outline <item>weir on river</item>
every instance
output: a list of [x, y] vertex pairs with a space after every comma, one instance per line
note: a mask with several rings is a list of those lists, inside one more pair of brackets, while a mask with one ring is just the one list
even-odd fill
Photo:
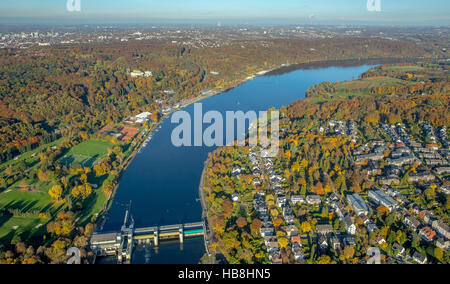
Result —
[[126, 210], [123, 224], [120, 231], [100, 233], [94, 233], [90, 241], [90, 250], [97, 256], [116, 256], [118, 263], [131, 262], [132, 255], [135, 244], [151, 244], [155, 247], [159, 246], [161, 240], [171, 240], [175, 239], [179, 240], [180, 244], [183, 244], [185, 239], [188, 238], [203, 236], [206, 231], [205, 222], [201, 222], [150, 227], [140, 228], [134, 228], [134, 220], [131, 214], [131, 202], [130, 207]]
[[[122, 177], [112, 206], [107, 215], [107, 220], [103, 228], [104, 232], [117, 231], [123, 223], [123, 213], [126, 209], [122, 204], [132, 200], [135, 227], [140, 228], [160, 226], [171, 224], [183, 224], [197, 222], [202, 219], [202, 210], [198, 194], [198, 188], [205, 160], [210, 152], [214, 151], [216, 147], [174, 147], [171, 142], [171, 132], [178, 125], [174, 125], [169, 118], [162, 122], [160, 131], [154, 133], [152, 140], [148, 144], [134, 159]], [[328, 67], [304, 70], [298, 70], [283, 74], [269, 75], [258, 77], [222, 94], [207, 98], [201, 101], [204, 113], [211, 110], [218, 111], [224, 115], [226, 111], [265, 111], [272, 107], [278, 108], [303, 98], [307, 89], [316, 84], [326, 81], [341, 81], [354, 79], [373, 66], [356, 63], [360, 65], [349, 67]], [[140, 244], [133, 249], [132, 263], [171, 263], [182, 264], [197, 263], [205, 252], [204, 239], [202, 237], [184, 240], [182, 251], [178, 242], [160, 243], [157, 249], [152, 245]], [[193, 105], [184, 108], [193, 117]], [[99, 259], [100, 263], [115, 262], [109, 258]]]

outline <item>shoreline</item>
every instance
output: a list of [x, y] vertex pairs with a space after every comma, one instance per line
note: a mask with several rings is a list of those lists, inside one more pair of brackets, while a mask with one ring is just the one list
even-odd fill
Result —
[[[404, 63], [414, 63], [421, 60], [427, 60], [426, 58], [420, 57], [408, 58], [386, 57], [382, 57], [378, 58], [366, 58], [335, 60], [330, 60], [322, 61], [324, 60], [306, 62], [302, 63], [298, 63], [280, 67], [272, 70], [264, 75], [270, 76], [274, 76], [292, 72], [298, 70], [308, 70], [321, 68], [336, 67], [352, 67], [369, 64], [372, 65]], [[436, 60], [434, 59], [427, 59], [430, 60]]]
[[214, 264], [215, 253], [210, 252], [208, 244], [210, 244], [214, 236], [212, 234], [211, 228], [209, 227], [209, 223], [207, 213], [207, 209], [208, 209], [204, 192], [204, 185], [206, 170], [208, 165], [210, 161], [210, 157], [208, 157], [204, 163], [204, 167], [203, 168], [199, 186], [199, 196], [202, 209], [202, 219], [204, 226], [204, 243], [206, 255], [207, 255], [211, 263], [209, 264]]

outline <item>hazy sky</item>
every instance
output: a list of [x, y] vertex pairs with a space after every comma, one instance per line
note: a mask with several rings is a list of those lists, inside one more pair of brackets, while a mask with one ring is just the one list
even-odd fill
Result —
[[68, 0], [0, 0], [0, 22], [5, 23], [17, 21], [43, 20], [48, 21], [54, 20], [75, 22], [102, 21], [158, 22], [159, 21], [179, 23], [184, 21], [189, 22], [215, 22], [232, 23], [303, 24], [399, 24], [432, 25], [450, 25], [450, 0], [371, 0], [381, 2], [381, 12], [368, 12], [367, 7], [367, 0], [81, 0], [81, 12], [69, 12], [66, 8]]

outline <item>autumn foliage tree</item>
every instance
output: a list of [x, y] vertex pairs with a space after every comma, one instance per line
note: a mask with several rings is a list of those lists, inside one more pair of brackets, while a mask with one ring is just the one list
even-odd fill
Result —
[[245, 228], [243, 227], [247, 226], [247, 222], [245, 218], [241, 217], [239, 217], [236, 221], [237, 226], [240, 228]]
[[48, 193], [52, 199], [59, 200], [61, 198], [63, 191], [62, 187], [59, 185], [55, 185], [51, 187]]
[[308, 221], [304, 221], [306, 222], [302, 222], [301, 227], [302, 232], [307, 234], [308, 233], [312, 230], [311, 225]]
[[74, 187], [71, 192], [74, 197], [77, 198], [85, 199], [89, 197], [90, 196], [92, 192], [92, 188], [90, 184], [87, 183], [82, 185], [76, 186]]
[[231, 200], [230, 199], [227, 199], [223, 202], [222, 206], [224, 217], [228, 219], [229, 218], [231, 217], [233, 210], [233, 204]]
[[389, 213], [389, 209], [386, 207], [381, 205], [376, 208], [377, 212], [381, 215], [379, 216], [387, 216]]
[[57, 236], [69, 236], [72, 232], [74, 228], [74, 224], [75, 218], [73, 213], [72, 212], [68, 212], [61, 211], [57, 214], [56, 218], [56, 221], [52, 222], [50, 222], [47, 226], [47, 230], [48, 232], [56, 235]]
[[250, 227], [251, 231], [253, 235], [258, 235], [260, 232], [260, 227], [261, 229], [262, 224], [261, 220], [257, 219], [254, 219], [251, 224]]

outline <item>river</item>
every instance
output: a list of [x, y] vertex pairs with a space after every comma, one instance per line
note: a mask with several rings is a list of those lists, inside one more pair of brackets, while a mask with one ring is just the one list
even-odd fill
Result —
[[[167, 225], [201, 221], [201, 207], [198, 194], [198, 188], [204, 164], [209, 152], [213, 151], [215, 147], [174, 147], [171, 142], [171, 132], [176, 126], [169, 118], [162, 122], [160, 129], [153, 134], [153, 138], [148, 144], [134, 159], [122, 177], [113, 203], [108, 213], [104, 231], [113, 230], [119, 230], [122, 223], [126, 207], [131, 199], [132, 203], [132, 214], [134, 218], [136, 227], [160, 225]], [[223, 113], [227, 111], [262, 111], [273, 107], [278, 108], [303, 98], [307, 89], [316, 84], [326, 81], [340, 81], [351, 80], [374, 66], [358, 62], [358, 66], [338, 66], [318, 67], [314, 69], [308, 68], [285, 72], [272, 72], [267, 75], [258, 77], [224, 93], [207, 98], [202, 101], [204, 113], [210, 110], [214, 110]], [[205, 251], [202, 239], [186, 240], [182, 248], [178, 242], [162, 243], [159, 248], [147, 247], [138, 247], [133, 254], [132, 263], [184, 264], [197, 263]], [[184, 109], [193, 116], [194, 105], [190, 105]], [[112, 259], [102, 258], [99, 263], [112, 263]]]

